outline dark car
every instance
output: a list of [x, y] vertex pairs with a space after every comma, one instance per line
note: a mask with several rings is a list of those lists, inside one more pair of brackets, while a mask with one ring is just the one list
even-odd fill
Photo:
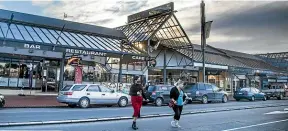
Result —
[[250, 87], [246, 87], [234, 92], [234, 96], [233, 96], [236, 101], [238, 101], [242, 99], [246, 99], [252, 101], [258, 100], [262, 100], [266, 101], [267, 97], [266, 97], [265, 93], [260, 92], [257, 88]]
[[171, 85], [150, 85], [146, 87], [145, 94], [146, 98], [149, 99], [149, 102], [144, 103], [146, 104], [149, 103], [153, 103], [157, 106], [162, 106], [164, 104], [168, 104], [170, 100], [170, 90], [174, 87]]
[[204, 104], [208, 103], [209, 102], [216, 101], [220, 101], [224, 103], [226, 103], [228, 100], [228, 93], [220, 89], [216, 86], [208, 83], [189, 83], [185, 85], [184, 89], [188, 96], [188, 97], [192, 98], [193, 101], [200, 101]]
[[5, 100], [3, 95], [1, 93], [0, 96], [0, 108], [4, 107], [5, 103]]

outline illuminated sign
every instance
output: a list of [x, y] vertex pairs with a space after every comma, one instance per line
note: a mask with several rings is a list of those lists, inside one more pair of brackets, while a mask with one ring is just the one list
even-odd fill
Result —
[[164, 5], [163, 5], [150, 9], [128, 16], [128, 23], [142, 19], [152, 16], [164, 13], [170, 12], [174, 10], [174, 3], [172, 2]]
[[90, 51], [84, 50], [70, 49], [66, 49], [66, 53], [78, 54], [85, 55], [90, 55], [101, 56], [105, 57], [107, 54], [108, 53], [100, 52]]
[[67, 64], [68, 65], [74, 65], [78, 66], [80, 64], [81, 58], [79, 57], [72, 56], [72, 57], [68, 59]]

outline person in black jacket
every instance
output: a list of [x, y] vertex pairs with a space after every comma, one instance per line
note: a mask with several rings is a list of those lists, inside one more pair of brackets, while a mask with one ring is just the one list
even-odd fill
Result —
[[186, 98], [186, 96], [182, 88], [184, 87], [184, 82], [180, 80], [177, 80], [179, 81], [175, 83], [175, 87], [172, 88], [170, 92], [170, 98], [173, 103], [174, 101], [174, 106], [172, 107], [175, 114], [174, 115], [174, 119], [175, 120], [171, 121], [171, 125], [172, 127], [176, 127], [180, 128], [181, 126], [179, 124], [180, 117], [183, 109], [184, 102]]
[[146, 100], [146, 96], [145, 98], [143, 87], [141, 83], [141, 79], [140, 78], [142, 77], [136, 76], [134, 78], [134, 83], [131, 87], [129, 93], [130, 97], [131, 95], [131, 100], [134, 111], [133, 118], [133, 122], [132, 127], [135, 131], [136, 130], [139, 128], [136, 125], [136, 121], [140, 116], [140, 111], [142, 106], [143, 98]]

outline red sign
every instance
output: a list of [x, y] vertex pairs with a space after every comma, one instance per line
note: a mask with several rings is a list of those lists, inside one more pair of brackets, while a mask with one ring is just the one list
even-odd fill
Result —
[[82, 82], [82, 68], [78, 66], [76, 66], [75, 69], [75, 84], [81, 84]]

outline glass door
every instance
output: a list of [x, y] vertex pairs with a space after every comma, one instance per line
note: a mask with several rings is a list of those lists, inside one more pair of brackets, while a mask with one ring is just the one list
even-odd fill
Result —
[[46, 82], [44, 92], [57, 92], [58, 90], [57, 74], [57, 68], [53, 67], [47, 67], [45, 71], [44, 69], [44, 76], [46, 76], [46, 77], [45, 84]]

